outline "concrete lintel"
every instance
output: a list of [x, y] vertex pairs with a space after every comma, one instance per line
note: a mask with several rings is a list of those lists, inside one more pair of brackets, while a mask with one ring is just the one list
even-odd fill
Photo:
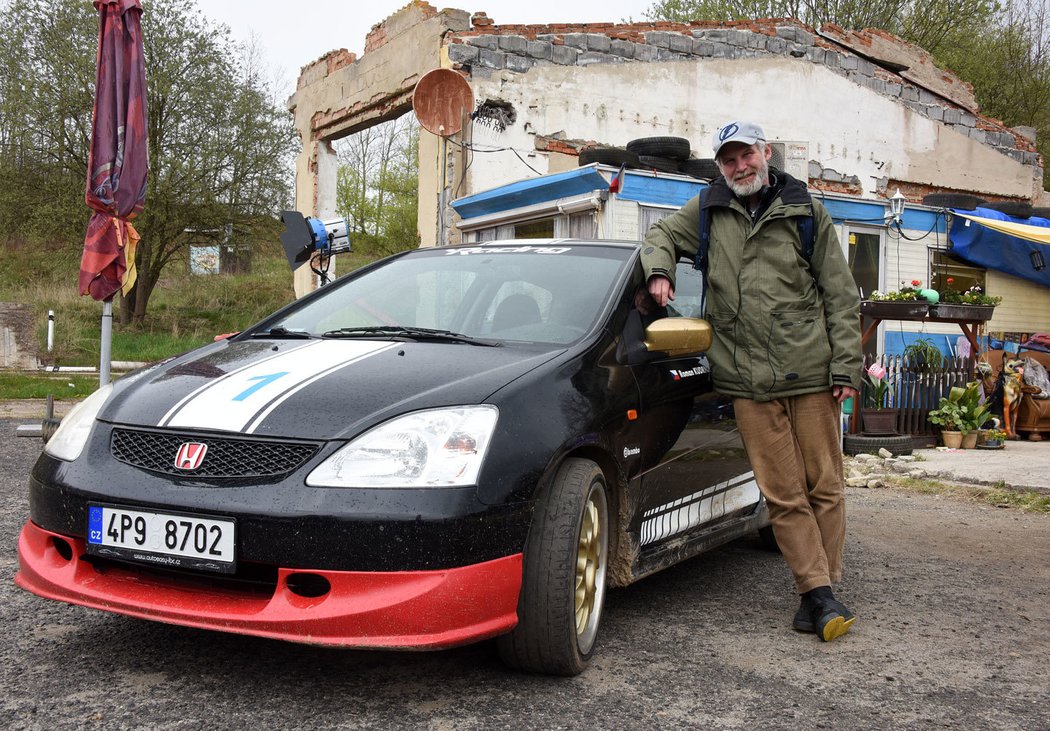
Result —
[[952, 72], [935, 65], [931, 55], [923, 49], [884, 31], [870, 28], [860, 31], [847, 30], [833, 23], [828, 23], [820, 28], [820, 36], [843, 46], [878, 65], [893, 71], [917, 85], [974, 113], [979, 110], [972, 87]]

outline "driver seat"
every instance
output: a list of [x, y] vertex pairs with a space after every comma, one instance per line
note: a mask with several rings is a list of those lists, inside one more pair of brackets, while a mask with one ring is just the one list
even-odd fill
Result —
[[538, 304], [531, 296], [524, 294], [515, 294], [507, 297], [498, 305], [493, 317], [492, 329], [496, 332], [533, 324], [542, 323], [542, 317]]

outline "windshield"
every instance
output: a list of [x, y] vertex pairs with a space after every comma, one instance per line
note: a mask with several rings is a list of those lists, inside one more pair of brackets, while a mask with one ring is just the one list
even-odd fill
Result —
[[267, 324], [270, 331], [342, 337], [428, 336], [423, 329], [500, 342], [516, 341], [569, 344], [587, 332], [599, 316], [632, 252], [631, 248], [573, 244], [544, 246], [518, 244], [493, 247], [466, 247], [415, 251], [350, 279], [330, 285], [324, 294], [279, 320]]

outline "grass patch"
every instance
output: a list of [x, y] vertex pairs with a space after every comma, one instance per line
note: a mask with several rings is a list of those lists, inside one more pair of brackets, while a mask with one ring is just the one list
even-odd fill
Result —
[[6, 399], [31, 399], [46, 398], [49, 394], [58, 399], [72, 399], [86, 397], [98, 389], [99, 380], [97, 375], [63, 374], [28, 374], [12, 372], [0, 372], [0, 393]]
[[1010, 488], [1001, 480], [993, 486], [989, 486], [942, 482], [937, 480], [896, 477], [889, 477], [886, 481], [895, 487], [923, 494], [955, 497], [995, 507], [1017, 509], [1027, 512], [1050, 514], [1050, 495], [1032, 490]]
[[[291, 273], [276, 234], [272, 240], [259, 240], [252, 249], [252, 271], [246, 274], [197, 276], [189, 274], [187, 258], [172, 260], [149, 300], [145, 323], [140, 327], [119, 324], [120, 300], [115, 298], [111, 359], [117, 361], [157, 361], [213, 341], [215, 335], [242, 330], [295, 299]], [[63, 246], [38, 247], [19, 241], [10, 240], [0, 243], [0, 301], [21, 303], [30, 306], [40, 359], [52, 366], [99, 366], [102, 304], [77, 294], [77, 277], [80, 259], [80, 241]], [[339, 256], [338, 273], [346, 274], [378, 257], [353, 253]], [[47, 314], [50, 309], [56, 313], [54, 349], [47, 354]]]

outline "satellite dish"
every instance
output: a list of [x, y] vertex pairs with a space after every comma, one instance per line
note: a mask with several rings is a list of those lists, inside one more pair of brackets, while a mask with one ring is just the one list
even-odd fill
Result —
[[434, 69], [423, 76], [416, 85], [412, 98], [413, 110], [418, 121], [426, 130], [444, 138], [457, 133], [462, 129], [464, 115], [472, 110], [474, 102], [473, 95], [469, 84], [463, 76], [450, 69]]

